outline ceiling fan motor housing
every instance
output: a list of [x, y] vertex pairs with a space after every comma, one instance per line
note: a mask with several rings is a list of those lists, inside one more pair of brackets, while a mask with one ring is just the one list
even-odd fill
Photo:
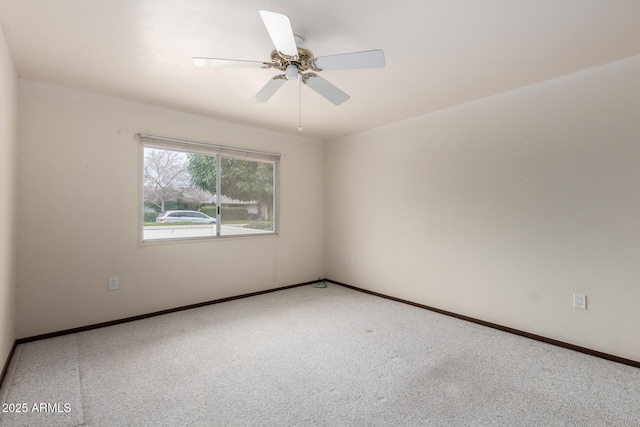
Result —
[[[286, 72], [287, 80], [297, 79], [297, 73], [302, 73], [309, 70], [318, 71], [313, 64], [314, 60], [314, 54], [304, 46], [304, 39], [298, 35], [294, 35], [298, 51], [298, 55], [294, 57], [290, 57], [281, 53], [274, 49], [271, 53], [272, 67]], [[291, 65], [295, 66], [297, 70], [295, 74]]]

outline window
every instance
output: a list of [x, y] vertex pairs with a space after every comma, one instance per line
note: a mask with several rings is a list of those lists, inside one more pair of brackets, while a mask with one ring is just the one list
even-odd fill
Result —
[[277, 214], [277, 171], [280, 154], [253, 151], [189, 141], [139, 134], [141, 143], [142, 173], [142, 242], [150, 241], [255, 235], [276, 234]]

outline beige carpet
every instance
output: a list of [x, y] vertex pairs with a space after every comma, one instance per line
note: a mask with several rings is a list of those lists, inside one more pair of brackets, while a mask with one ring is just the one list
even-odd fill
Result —
[[17, 346], [0, 394], [3, 405], [26, 404], [27, 412], [1, 412], [0, 426], [474, 426], [640, 426], [640, 370], [520, 337], [331, 284], [327, 288], [301, 287]]

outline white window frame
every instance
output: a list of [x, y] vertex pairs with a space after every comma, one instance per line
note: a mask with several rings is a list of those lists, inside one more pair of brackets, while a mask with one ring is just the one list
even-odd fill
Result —
[[[279, 212], [279, 168], [281, 154], [213, 144], [204, 142], [138, 133], [139, 144], [140, 170], [138, 188], [140, 195], [139, 228], [139, 242], [143, 244], [155, 243], [180, 242], [187, 240], [202, 240], [274, 236], [278, 236]], [[188, 153], [202, 154], [216, 158], [217, 171], [216, 176], [216, 200], [221, 201], [221, 187], [222, 165], [221, 158], [230, 158], [251, 161], [256, 161], [273, 164], [274, 179], [273, 188], [273, 231], [265, 231], [235, 235], [221, 235], [221, 211], [219, 202], [216, 212], [216, 236], [175, 237], [160, 239], [144, 239], [144, 197], [143, 184], [144, 148], [151, 148]]]

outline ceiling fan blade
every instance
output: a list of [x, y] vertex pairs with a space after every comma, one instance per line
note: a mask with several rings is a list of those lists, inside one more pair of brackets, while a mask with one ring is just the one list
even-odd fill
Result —
[[385, 58], [383, 50], [369, 50], [371, 51], [366, 51], [333, 55], [320, 57], [316, 58], [314, 64], [318, 71], [345, 70], [352, 69], [381, 68], [385, 66]]
[[293, 32], [289, 18], [285, 15], [264, 10], [260, 10], [259, 12], [276, 49], [280, 53], [286, 56], [293, 57], [299, 56]]
[[271, 63], [259, 61], [237, 60], [230, 59], [210, 58], [193, 57], [192, 60], [194, 66], [199, 67], [215, 67], [219, 68], [226, 67], [267, 67], [271, 66]]
[[306, 73], [303, 78], [303, 82], [312, 89], [335, 105], [339, 105], [348, 100], [351, 97], [323, 78], [313, 73]]
[[251, 102], [267, 102], [286, 81], [285, 75], [277, 75], [267, 82], [265, 86], [252, 98]]

